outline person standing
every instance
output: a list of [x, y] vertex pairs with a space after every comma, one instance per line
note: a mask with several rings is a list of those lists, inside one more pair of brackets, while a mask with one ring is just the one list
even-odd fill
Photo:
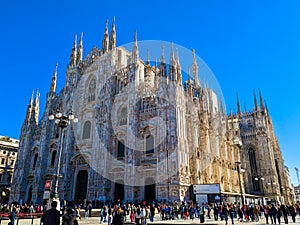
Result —
[[215, 204], [213, 209], [214, 215], [214, 220], [217, 221], [218, 221], [219, 210], [217, 204]]
[[60, 212], [56, 209], [57, 205], [57, 201], [53, 201], [51, 204], [51, 208], [48, 210], [42, 215], [41, 222], [43, 222], [43, 225], [60, 225]]
[[283, 204], [280, 206], [281, 211], [283, 215], [285, 224], [288, 224], [288, 211], [287, 207]]
[[281, 209], [278, 205], [277, 210], [277, 216], [278, 224], [280, 224], [281, 223], [281, 219], [282, 213]]
[[264, 206], [264, 213], [266, 220], [266, 224], [269, 224], [269, 219], [268, 221], [269, 217], [269, 207], [268, 206]]
[[270, 208], [269, 213], [271, 220], [272, 225], [274, 223], [276, 225], [277, 211], [277, 210], [274, 204], [272, 204], [271, 208]]

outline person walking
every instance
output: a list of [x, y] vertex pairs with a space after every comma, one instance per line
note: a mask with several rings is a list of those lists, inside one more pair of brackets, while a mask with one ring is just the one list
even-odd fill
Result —
[[11, 212], [9, 217], [10, 221], [8, 224], [9, 225], [14, 225], [15, 224], [16, 214], [16, 209], [17, 208], [13, 207], [12, 212]]
[[217, 221], [218, 221], [219, 210], [217, 204], [215, 204], [213, 209], [214, 215], [214, 220]]
[[232, 225], [234, 225], [234, 222], [235, 210], [233, 205], [232, 205], [230, 206], [229, 207], [229, 215], [231, 219]]
[[281, 223], [281, 219], [282, 213], [281, 209], [278, 205], [277, 210], [277, 216], [278, 224], [280, 224]]
[[43, 225], [60, 225], [60, 212], [56, 209], [57, 205], [57, 201], [53, 201], [51, 204], [51, 208], [46, 211], [45, 212], [42, 216], [41, 221], [42, 223], [43, 221]]
[[222, 207], [222, 217], [225, 221], [226, 222], [225, 225], [228, 225], [228, 217], [229, 211], [226, 204]]

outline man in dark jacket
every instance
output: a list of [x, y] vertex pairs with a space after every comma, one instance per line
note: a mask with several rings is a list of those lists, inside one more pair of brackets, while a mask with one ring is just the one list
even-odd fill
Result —
[[41, 222], [43, 222], [43, 225], [59, 225], [60, 223], [60, 212], [56, 209], [57, 205], [57, 202], [55, 201], [54, 200], [51, 204], [51, 209], [47, 210], [43, 215], [41, 219]]

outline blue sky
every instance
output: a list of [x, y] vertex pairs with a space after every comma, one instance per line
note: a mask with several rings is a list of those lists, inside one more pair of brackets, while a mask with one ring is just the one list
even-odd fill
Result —
[[65, 71], [71, 51], [74, 35], [84, 32], [84, 56], [95, 45], [100, 47], [106, 19], [116, 17], [117, 45], [121, 45], [132, 41], [135, 28], [137, 30], [139, 40], [157, 40], [172, 41], [189, 49], [194, 48], [196, 52], [206, 63], [214, 73], [222, 89], [228, 112], [230, 108], [236, 110], [235, 93], [238, 92], [242, 107], [246, 104], [247, 109], [253, 108], [253, 97], [252, 90], [260, 88], [267, 103], [281, 147], [286, 165], [290, 168], [293, 184], [297, 183], [294, 167], [300, 167], [298, 143], [300, 122], [299, 86], [300, 62], [300, 2], [296, 0], [292, 1], [264, 0], [223, 1], [219, 0], [200, 1], [152, 1], [81, 1], [77, 0], [67, 1], [38, 1], [34, 0], [24, 1], [11, 0], [2, 2], [0, 9], [0, 50], [1, 80], [0, 91], [1, 97], [0, 134], [18, 138], [20, 133], [20, 128], [25, 117], [26, 109], [32, 90], [39, 89], [41, 96], [41, 112], [44, 108], [45, 95], [49, 89], [51, 78], [56, 62], [59, 62], [58, 75], [58, 89], [63, 86], [65, 79]]

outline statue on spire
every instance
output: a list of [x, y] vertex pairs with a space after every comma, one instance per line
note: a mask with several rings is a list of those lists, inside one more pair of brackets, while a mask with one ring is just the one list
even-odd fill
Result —
[[182, 86], [182, 79], [181, 66], [179, 61], [179, 57], [178, 48], [176, 48], [176, 62], [177, 66], [176, 71], [177, 69], [177, 81], [179, 86]]

